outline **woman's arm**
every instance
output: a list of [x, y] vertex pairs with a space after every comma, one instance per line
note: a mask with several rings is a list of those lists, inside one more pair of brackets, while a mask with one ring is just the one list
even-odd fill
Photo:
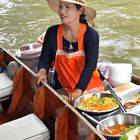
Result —
[[50, 46], [49, 41], [50, 43], [49, 38], [49, 33], [50, 35], [49, 31], [47, 31], [45, 36], [42, 49], [41, 54], [39, 60], [38, 66], [38, 70], [42, 69], [43, 67], [47, 72], [51, 66], [51, 60], [52, 62], [51, 53], [51, 47], [48, 46]]
[[86, 58], [85, 66], [78, 82], [75, 88], [77, 89], [81, 89], [83, 91], [85, 90], [92, 76], [93, 72], [95, 69], [97, 65], [98, 58], [99, 48], [99, 36], [97, 32], [93, 29], [89, 27], [88, 27], [84, 37], [84, 47]]
[[55, 26], [53, 26], [49, 28], [48, 29], [45, 36], [42, 49], [41, 54], [39, 59], [38, 68], [39, 71], [37, 75], [38, 79], [38, 84], [43, 80], [47, 80], [47, 74], [49, 70], [52, 66], [52, 62], [54, 61], [56, 50], [56, 37], [57, 27]]

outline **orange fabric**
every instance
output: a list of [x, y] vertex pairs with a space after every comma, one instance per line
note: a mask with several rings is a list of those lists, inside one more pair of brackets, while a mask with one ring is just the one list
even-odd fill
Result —
[[[32, 112], [33, 112], [32, 103], [32, 101], [28, 97], [24, 91], [23, 82], [24, 84], [24, 71], [23, 67], [20, 67], [17, 71], [15, 77], [14, 75], [13, 84], [13, 93], [11, 102], [7, 112], [6, 111], [5, 117], [7, 118], [4, 118], [8, 121], [14, 120], [21, 117], [26, 115]], [[1, 124], [2, 119], [1, 117], [0, 122]]]
[[34, 96], [33, 100], [34, 98], [34, 113], [41, 119], [43, 119], [45, 114], [45, 99], [46, 101], [45, 92], [45, 88], [44, 87], [40, 87]]
[[[66, 91], [68, 93], [72, 92], [74, 89], [79, 80], [80, 77], [85, 65], [85, 55], [83, 43], [84, 38], [84, 34], [86, 30], [86, 25], [84, 24], [80, 24], [80, 30], [78, 36], [78, 51], [71, 53], [65, 53], [67, 52], [63, 51], [62, 37], [63, 28], [63, 24], [62, 24], [58, 26], [57, 41], [57, 49], [55, 63], [55, 68], [58, 75], [58, 78], [61, 84]], [[101, 82], [99, 71], [98, 73], [97, 67], [96, 69], [93, 73], [92, 77], [87, 87], [87, 91], [100, 86], [102, 85], [102, 80]]]
[[17, 70], [16, 74], [13, 80], [13, 92], [12, 101], [9, 108], [7, 112], [7, 114], [11, 114], [15, 112], [17, 109], [18, 106], [19, 108], [19, 105], [23, 96], [23, 67], [21, 67], [21, 68]]

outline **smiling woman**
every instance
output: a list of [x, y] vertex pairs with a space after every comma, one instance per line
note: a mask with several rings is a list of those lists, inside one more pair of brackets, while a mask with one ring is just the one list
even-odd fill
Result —
[[52, 64], [54, 63], [53, 68], [54, 66], [55, 72], [54, 77], [56, 85], [53, 85], [53, 88], [57, 89], [64, 88], [67, 94], [69, 102], [72, 102], [80, 96], [87, 93], [94, 91], [92, 90], [100, 91], [104, 90], [104, 85], [103, 83], [104, 77], [97, 68], [98, 53], [99, 47], [99, 36], [96, 30], [92, 28], [88, 25], [88, 20], [93, 20], [96, 16], [96, 11], [92, 7], [88, 6], [86, 2], [82, 0], [78, 1], [79, 0], [47, 0], [48, 4], [52, 9], [53, 11], [57, 13], [62, 23], [49, 27], [46, 33], [41, 54], [39, 61], [38, 83], [39, 84], [42, 80], [46, 80], [48, 76], [48, 71], [52, 68]]

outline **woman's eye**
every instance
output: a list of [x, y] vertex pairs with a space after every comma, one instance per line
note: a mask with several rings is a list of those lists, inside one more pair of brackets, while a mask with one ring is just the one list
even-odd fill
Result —
[[59, 9], [60, 8], [63, 6], [59, 5]]
[[66, 6], [66, 8], [70, 8], [70, 6]]

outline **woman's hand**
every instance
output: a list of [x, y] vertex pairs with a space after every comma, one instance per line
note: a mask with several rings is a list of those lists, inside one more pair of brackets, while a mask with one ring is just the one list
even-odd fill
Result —
[[73, 92], [69, 93], [69, 95], [68, 99], [70, 103], [73, 103], [78, 97], [82, 95], [82, 90], [80, 89], [75, 89]]
[[41, 81], [46, 81], [47, 77], [46, 71], [43, 67], [42, 70], [41, 68], [37, 74], [37, 84], [39, 85]]

